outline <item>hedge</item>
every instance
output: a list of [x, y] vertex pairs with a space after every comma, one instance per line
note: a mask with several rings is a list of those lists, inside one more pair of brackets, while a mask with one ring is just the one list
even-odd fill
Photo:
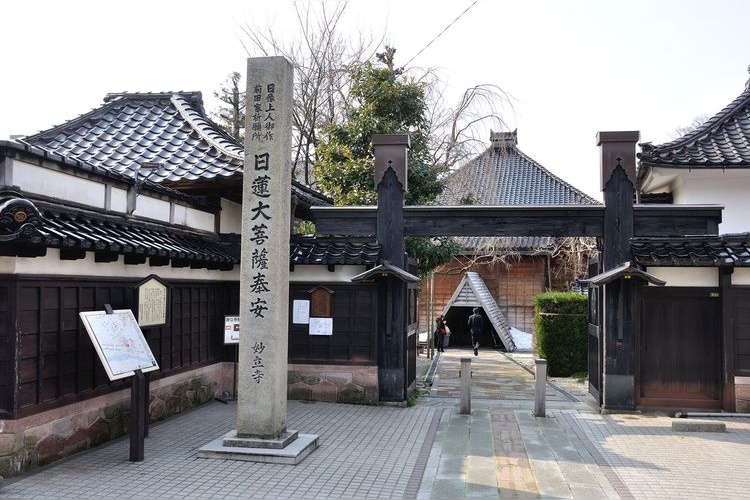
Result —
[[573, 292], [545, 292], [534, 297], [534, 323], [537, 342], [537, 350], [540, 357], [547, 360], [547, 370], [549, 376], [566, 377], [576, 373], [587, 371], [587, 296]]

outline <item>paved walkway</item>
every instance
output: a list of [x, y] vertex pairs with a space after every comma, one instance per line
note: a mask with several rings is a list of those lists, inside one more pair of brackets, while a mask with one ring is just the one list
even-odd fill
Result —
[[[440, 356], [429, 395], [422, 396], [415, 407], [404, 408], [289, 402], [288, 427], [320, 435], [321, 446], [297, 466], [198, 458], [196, 449], [235, 427], [236, 406], [213, 403], [151, 427], [143, 463], [129, 463], [127, 437], [51, 465], [24, 476], [8, 479], [0, 488], [0, 498], [61, 499], [112, 498], [402, 498], [439, 499], [478, 498], [750, 498], [750, 476], [746, 470], [750, 449], [750, 419], [726, 419], [727, 433], [672, 433], [671, 419], [662, 415], [599, 414], [591, 404], [548, 385], [546, 418], [533, 417], [533, 376], [518, 363], [497, 350], [480, 350], [480, 356], [452, 348]], [[458, 415], [458, 363], [465, 356], [472, 356], [472, 414]]]

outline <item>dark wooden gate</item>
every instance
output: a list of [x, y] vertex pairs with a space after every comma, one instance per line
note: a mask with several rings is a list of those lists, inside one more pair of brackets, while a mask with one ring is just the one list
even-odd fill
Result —
[[637, 346], [636, 405], [687, 408], [722, 408], [722, 350], [721, 305], [717, 288], [674, 288], [640, 287], [638, 292], [639, 324]]
[[[600, 338], [601, 326], [601, 309], [599, 306], [599, 296], [601, 291], [598, 286], [591, 286], [588, 290], [588, 369], [589, 391], [597, 400], [600, 405], [602, 401], [602, 348]], [[599, 274], [599, 262], [590, 262], [588, 270], [588, 276], [594, 276]]]
[[588, 369], [589, 391], [597, 400], [600, 405], [601, 403], [602, 389], [601, 385], [602, 373], [602, 349], [600, 341], [600, 323], [598, 302], [600, 289], [592, 286], [589, 290], [588, 325]]

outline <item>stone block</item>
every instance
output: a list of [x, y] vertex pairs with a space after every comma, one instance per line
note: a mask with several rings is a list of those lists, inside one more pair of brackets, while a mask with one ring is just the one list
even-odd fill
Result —
[[329, 382], [322, 382], [317, 384], [312, 387], [312, 394], [311, 399], [315, 401], [328, 402], [336, 402], [338, 397], [337, 395], [338, 391], [337, 387]]
[[709, 420], [684, 419], [680, 418], [672, 421], [672, 430], [676, 432], [726, 432], [726, 426], [725, 422]]
[[165, 413], [167, 417], [172, 416], [180, 412], [180, 398], [176, 396], [171, 396], [165, 399]]
[[200, 405], [207, 403], [213, 399], [213, 393], [209, 386], [200, 386], [196, 392], [197, 404]]
[[112, 433], [110, 429], [110, 423], [102, 419], [99, 419], [91, 425], [88, 430], [89, 439], [92, 446], [97, 446], [111, 439]]
[[365, 387], [378, 387], [378, 378], [376, 370], [367, 370], [357, 369], [352, 374], [352, 382], [360, 386]]
[[16, 443], [16, 434], [11, 434], [0, 434], [0, 456], [10, 455], [17, 450], [18, 446]]
[[742, 413], [750, 413], [750, 383], [744, 383], [747, 377], [743, 377], [742, 383], [737, 383], [735, 387], [736, 411]]
[[363, 403], [364, 395], [364, 389], [360, 386], [353, 384], [349, 383], [339, 388], [338, 395], [338, 402], [342, 403], [361, 404]]
[[166, 411], [164, 402], [160, 400], [156, 400], [155, 402], [151, 404], [149, 412], [150, 414], [150, 421], [159, 421], [164, 419], [166, 415]]
[[320, 383], [321, 381], [321, 377], [317, 376], [307, 375], [303, 375], [302, 378], [302, 382], [303, 382], [309, 385], [316, 385]]
[[339, 387], [346, 385], [352, 381], [352, 374], [348, 372], [328, 372], [325, 376], [327, 381], [328, 381]]
[[[113, 404], [115, 405], [106, 406], [104, 409], [104, 418], [108, 420], [115, 418], [123, 413], [126, 409], [123, 404]], [[129, 411], [129, 407], [127, 410]]]
[[73, 435], [76, 431], [71, 417], [55, 420], [52, 424], [52, 433], [62, 439], [66, 439]]
[[189, 389], [194, 391], [196, 390], [203, 385], [204, 385], [201, 379], [197, 377], [192, 379], [188, 382], [188, 387]]
[[379, 390], [377, 386], [371, 387], [364, 387], [363, 404], [368, 405], [379, 405]]
[[192, 390], [188, 390], [181, 396], [180, 401], [180, 411], [183, 411], [191, 409], [195, 407], [196, 395], [195, 391]]
[[302, 382], [299, 382], [288, 386], [288, 399], [293, 400], [310, 401], [312, 398], [312, 390], [311, 386]]
[[303, 379], [301, 375], [299, 371], [294, 370], [289, 370], [287, 373], [287, 382], [289, 386], [290, 386], [299, 382]]

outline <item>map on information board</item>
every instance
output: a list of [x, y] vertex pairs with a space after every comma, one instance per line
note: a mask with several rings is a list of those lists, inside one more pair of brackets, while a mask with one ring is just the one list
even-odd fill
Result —
[[114, 310], [111, 315], [101, 311], [80, 312], [79, 314], [107, 373], [110, 380], [116, 380], [134, 375], [134, 371], [139, 369], [145, 372], [157, 370], [159, 367], [131, 310]]

